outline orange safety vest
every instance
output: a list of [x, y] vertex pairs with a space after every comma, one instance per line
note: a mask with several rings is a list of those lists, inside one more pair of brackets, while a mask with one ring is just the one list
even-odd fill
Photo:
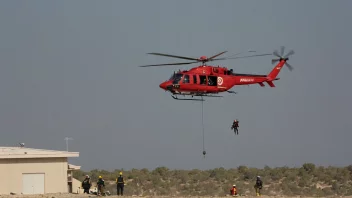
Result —
[[231, 195], [235, 195], [237, 191], [237, 189], [233, 187], [232, 189], [231, 187]]

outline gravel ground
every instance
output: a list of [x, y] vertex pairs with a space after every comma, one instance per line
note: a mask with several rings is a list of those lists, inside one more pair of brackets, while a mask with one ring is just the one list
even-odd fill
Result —
[[[55, 194], [35, 195], [0, 195], [0, 198], [80, 198], [97, 197], [96, 195], [78, 194], [68, 194], [62, 193], [64, 194]], [[187, 198], [185, 197], [167, 196], [147, 196], [144, 198]], [[201, 197], [204, 198], [226, 198], [224, 197]], [[138, 197], [136, 196], [124, 196], [122, 197], [136, 198]], [[273, 198], [275, 197], [265, 196], [261, 196], [261, 198]], [[114, 195], [115, 196], [109, 196], [107, 197], [116, 198], [120, 197], [122, 196], [118, 196]], [[283, 196], [277, 196], [274, 198], [286, 198]], [[298, 196], [297, 198], [314, 198], [312, 197], [302, 197]], [[258, 197], [252, 196], [246, 196], [249, 198], [256, 198]], [[346, 198], [352, 198], [352, 196], [346, 196], [348, 197], [343, 197]], [[188, 198], [200, 198], [198, 197], [186, 197]], [[231, 197], [229, 196], [225, 197], [227, 198]]]

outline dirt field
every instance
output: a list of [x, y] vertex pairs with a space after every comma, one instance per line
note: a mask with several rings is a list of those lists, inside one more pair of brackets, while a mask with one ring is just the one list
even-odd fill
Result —
[[[96, 195], [70, 194], [46, 194], [44, 195], [0, 195], [0, 198], [80, 198], [97, 197]], [[187, 198], [185, 197], [165, 196], [164, 196], [147, 196], [144, 198]], [[273, 198], [275, 197], [265, 196], [261, 196], [261, 198]], [[137, 196], [123, 196], [126, 197], [133, 198], [137, 198]], [[107, 197], [115, 198], [120, 197], [115, 195], [113, 196], [109, 196]], [[223, 198], [221, 197], [201, 197], [204, 198]], [[245, 196], [248, 198], [257, 198], [254, 196]], [[277, 196], [274, 198], [284, 198], [284, 196]], [[299, 197], [299, 196], [296, 198], [314, 198], [312, 197]], [[352, 196], [346, 196], [348, 197], [343, 197], [346, 198], [352, 198]], [[200, 198], [198, 197], [186, 197], [189, 198]], [[232, 196], [228, 196], [226, 197], [222, 197], [225, 198], [229, 198]]]

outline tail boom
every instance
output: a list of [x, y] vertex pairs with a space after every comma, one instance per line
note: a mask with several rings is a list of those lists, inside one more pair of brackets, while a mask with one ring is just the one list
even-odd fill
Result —
[[268, 75], [267, 77], [269, 81], [271, 81], [276, 78], [284, 65], [286, 61], [287, 60], [281, 60], [272, 70]]
[[265, 82], [271, 87], [276, 87], [274, 83], [273, 82], [273, 81], [278, 80], [281, 78], [276, 78], [284, 65], [285, 65], [286, 61], [286, 59], [282, 59], [271, 71], [267, 76], [266, 80], [262, 82], [258, 83], [261, 87], [264, 87], [265, 86], [263, 82]]
[[281, 47], [281, 55], [279, 55], [277, 51], [274, 51], [273, 55], [277, 56], [280, 59], [272, 59], [272, 64], [273, 64], [278, 61], [279, 61], [278, 63], [270, 72], [266, 77], [266, 79], [261, 82], [258, 82], [259, 85], [263, 87], [265, 86], [263, 82], [265, 82], [271, 87], [276, 87], [273, 81], [281, 79], [277, 77], [281, 70], [284, 65], [286, 65], [291, 72], [293, 69], [293, 67], [286, 62], [289, 60], [289, 56], [294, 54], [294, 51], [292, 50], [289, 52], [284, 56], [283, 55], [284, 51], [284, 47]]

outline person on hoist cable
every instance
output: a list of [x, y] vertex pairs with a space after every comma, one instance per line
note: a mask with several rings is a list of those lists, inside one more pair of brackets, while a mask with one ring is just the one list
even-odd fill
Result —
[[231, 128], [232, 129], [233, 129], [235, 134], [238, 135], [238, 133], [239, 121], [236, 119], [235, 119]]

